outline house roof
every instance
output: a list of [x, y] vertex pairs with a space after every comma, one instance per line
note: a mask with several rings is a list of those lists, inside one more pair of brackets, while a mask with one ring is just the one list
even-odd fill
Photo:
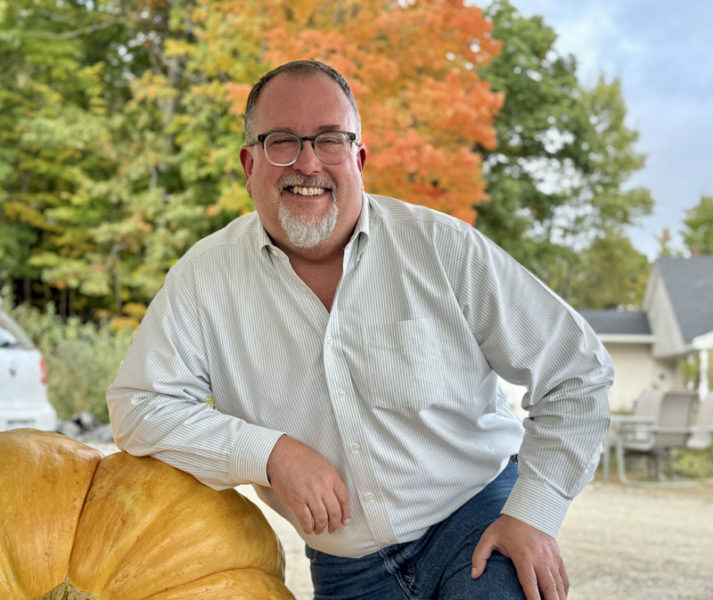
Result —
[[598, 335], [605, 335], [609, 334], [622, 335], [651, 335], [652, 333], [646, 313], [642, 311], [596, 310], [580, 310], [579, 313], [583, 316]]
[[690, 258], [662, 257], [656, 261], [663, 282], [677, 320], [684, 342], [689, 345], [695, 337], [713, 332], [713, 256], [695, 256]]

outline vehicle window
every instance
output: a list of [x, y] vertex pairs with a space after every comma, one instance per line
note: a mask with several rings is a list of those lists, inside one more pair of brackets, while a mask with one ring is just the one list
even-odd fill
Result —
[[13, 346], [17, 344], [17, 340], [12, 334], [12, 333], [6, 330], [7, 329], [0, 328], [0, 347]]
[[34, 349], [34, 345], [29, 337], [16, 322], [4, 311], [0, 311], [0, 348]]

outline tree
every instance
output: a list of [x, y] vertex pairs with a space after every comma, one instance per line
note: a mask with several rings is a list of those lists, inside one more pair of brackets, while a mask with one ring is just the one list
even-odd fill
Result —
[[658, 253], [658, 257], [675, 256], [676, 252], [673, 248], [673, 237], [670, 228], [666, 227], [665, 226], [660, 235], [656, 236], [656, 239], [659, 245], [659, 249]]
[[[573, 60], [553, 55], [554, 33], [538, 20], [523, 20], [506, 1], [491, 7], [496, 29], [480, 10], [462, 0], [363, 0], [359, 2], [315, 0], [124, 0], [21, 0], [0, 3], [0, 57], [8, 67], [0, 72], [0, 274], [14, 282], [17, 295], [38, 304], [57, 299], [61, 315], [79, 312], [85, 317], [124, 313], [146, 304], [162, 283], [165, 272], [196, 240], [254, 207], [245, 189], [238, 153], [244, 139], [242, 115], [250, 86], [269, 68], [292, 58], [316, 58], [335, 65], [352, 82], [364, 119], [364, 140], [369, 149], [365, 188], [436, 208], [473, 223], [479, 210], [478, 225], [565, 296], [581, 250], [604, 231], [616, 231], [645, 211], [648, 197], [644, 192], [621, 192], [621, 183], [638, 162], [630, 147], [635, 136], [621, 124], [624, 112], [616, 82], [585, 93], [577, 87]], [[484, 168], [492, 201], [486, 202]]]
[[582, 131], [586, 129], [586, 117], [574, 101], [577, 84], [574, 59], [558, 56], [552, 48], [557, 35], [538, 18], [524, 19], [509, 2], [493, 2], [485, 12], [494, 22], [493, 36], [503, 42], [503, 50], [482, 73], [495, 89], [505, 93], [505, 102], [495, 121], [499, 146], [493, 152], [483, 148], [485, 174], [491, 201], [478, 207], [477, 227], [540, 276], [546, 275], [547, 267], [562, 250], [552, 239], [551, 229], [556, 207], [564, 205], [567, 200], [566, 195], [553, 187], [545, 188], [539, 180], [543, 167], [554, 167], [577, 162], [580, 152], [568, 130]]
[[190, 17], [196, 3], [146, 0], [56, 3], [52, 0], [22, 0], [0, 5], [1, 29], [0, 54], [10, 67], [2, 73], [2, 147], [9, 149], [0, 155], [0, 207], [3, 216], [0, 269], [10, 280], [22, 280], [25, 300], [31, 300], [42, 282], [41, 302], [59, 296], [60, 314], [120, 312], [126, 302], [146, 303], [162, 283], [166, 270], [193, 242], [252, 205], [240, 184], [238, 152], [242, 127], [238, 115], [232, 115], [220, 82], [211, 82], [196, 60], [188, 63], [182, 55], [182, 47], [196, 42]]
[[576, 77], [576, 63], [573, 57], [560, 55], [554, 48], [556, 33], [538, 16], [526, 19], [506, 0], [492, 2], [487, 11], [494, 23], [493, 36], [503, 42], [503, 51], [482, 73], [495, 90], [505, 92], [506, 100], [495, 121], [499, 144], [495, 151], [484, 150], [484, 169], [491, 201], [478, 207], [477, 227], [491, 237], [563, 296], [570, 299], [573, 275], [582, 268], [579, 253], [585, 250], [597, 239], [610, 233], [622, 233], [625, 227], [651, 211], [653, 203], [649, 191], [641, 188], [624, 190], [623, 185], [629, 175], [644, 165], [644, 159], [633, 147], [639, 135], [624, 124], [626, 112], [618, 80], [608, 83], [602, 80], [591, 90], [583, 90]]
[[[261, 34], [263, 50], [260, 57], [266, 68], [297, 58], [314, 58], [331, 64], [345, 75], [353, 86], [364, 124], [364, 140], [369, 150], [368, 168], [365, 172], [365, 185], [369, 191], [398, 196], [406, 200], [427, 205], [472, 222], [475, 215], [473, 207], [486, 199], [478, 154], [473, 152], [474, 146], [494, 148], [493, 118], [502, 103], [502, 95], [493, 92], [480, 76], [477, 67], [488, 63], [499, 50], [499, 45], [490, 35], [490, 24], [479, 9], [460, 0], [395, 2], [382, 0], [364, 0], [360, 2], [330, 2], [323, 0], [303, 0], [297, 3], [271, 2], [215, 2], [205, 14], [204, 29], [217, 32], [216, 20], [246, 19], [251, 10], [257, 16], [247, 29]], [[223, 34], [204, 38], [214, 58], [223, 56], [217, 49], [229, 44]], [[245, 95], [236, 93], [235, 113], [243, 110]]]
[[26, 298], [32, 295], [31, 281], [42, 280], [46, 296], [52, 287], [60, 293], [60, 307], [67, 308], [79, 287], [95, 283], [97, 273], [92, 264], [93, 256], [81, 229], [63, 227], [63, 216], [69, 211], [81, 213], [85, 227], [100, 216], [100, 211], [88, 202], [82, 188], [95, 176], [101, 176], [115, 156], [110, 139], [106, 99], [102, 92], [103, 64], [85, 62], [85, 34], [97, 34], [116, 25], [115, 17], [97, 13], [90, 14], [77, 2], [58, 3], [48, 0], [20, 1], [0, 4], [0, 56], [5, 66], [0, 74], [0, 148], [0, 208], [3, 218], [0, 228], [0, 236], [3, 240], [0, 256], [0, 269], [6, 277], [23, 281], [23, 291]]
[[686, 211], [686, 217], [683, 222], [684, 227], [681, 233], [685, 244], [688, 250], [694, 255], [713, 255], [713, 196], [709, 195], [703, 195], [697, 205], [691, 208]]
[[593, 242], [580, 256], [580, 265], [578, 271], [572, 276], [570, 302], [577, 307], [596, 309], [630, 308], [640, 306], [644, 294], [649, 268], [648, 258], [634, 248], [629, 238], [619, 233], [610, 232], [597, 238]]

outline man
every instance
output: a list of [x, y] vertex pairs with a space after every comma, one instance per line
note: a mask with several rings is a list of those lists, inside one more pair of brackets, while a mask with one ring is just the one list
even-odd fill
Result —
[[[252, 481], [263, 500], [292, 522], [306, 541], [316, 598], [566, 598], [568, 580], [555, 538], [570, 500], [591, 479], [608, 422], [607, 392], [612, 376], [611, 361], [582, 318], [472, 227], [438, 212], [363, 192], [361, 174], [368, 153], [360, 141], [360, 117], [349, 86], [337, 72], [322, 63], [301, 61], [287, 64], [264, 76], [251, 91], [246, 111], [246, 141], [240, 155], [256, 212], [242, 217], [195, 245], [171, 270], [150, 307], [107, 398], [117, 445], [136, 455], [153, 454], [218, 489]], [[496, 373], [529, 389], [522, 405], [530, 411], [523, 428], [499, 393]], [[213, 397], [217, 411], [203, 401]]]

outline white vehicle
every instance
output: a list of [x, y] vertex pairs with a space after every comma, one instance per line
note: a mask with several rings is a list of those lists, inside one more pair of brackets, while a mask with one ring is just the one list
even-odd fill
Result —
[[47, 394], [47, 372], [45, 362], [40, 352], [19, 325], [4, 311], [0, 310], [0, 431], [27, 427], [45, 430], [54, 430], [57, 425], [57, 414], [49, 402]]

